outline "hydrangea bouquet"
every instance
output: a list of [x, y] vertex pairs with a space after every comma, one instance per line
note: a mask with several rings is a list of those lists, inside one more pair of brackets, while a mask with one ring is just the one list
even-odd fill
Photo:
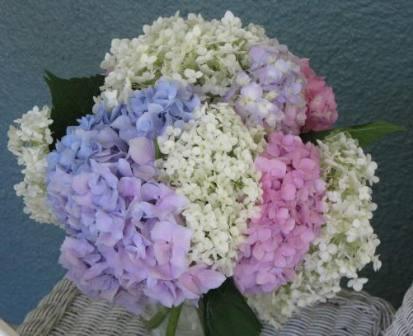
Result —
[[162, 18], [143, 28], [143, 34], [134, 39], [114, 39], [101, 65], [104, 74], [86, 78], [61, 79], [50, 73], [45, 77], [51, 91], [52, 107], [35, 107], [16, 121], [9, 131], [9, 148], [23, 168], [23, 181], [16, 186], [16, 193], [24, 198], [25, 210], [35, 221], [58, 224], [67, 234], [61, 248], [60, 262], [67, 271], [67, 275], [86, 295], [111, 301], [145, 317], [148, 329], [164, 325], [167, 335], [175, 335], [182, 307], [197, 309], [204, 335], [259, 335], [263, 322], [278, 328], [298, 309], [333, 297], [339, 290], [344, 277], [349, 287], [360, 291], [368, 279], [358, 277], [358, 272], [371, 262], [375, 271], [381, 266], [376, 251], [379, 241], [370, 223], [376, 205], [372, 201], [372, 184], [378, 182], [375, 172], [377, 165], [361, 148], [385, 134], [401, 130], [398, 126], [383, 122], [332, 129], [338, 115], [333, 90], [311, 67], [308, 59], [297, 57], [275, 39], [267, 37], [262, 26], [244, 25], [228, 11], [221, 20], [208, 21], [195, 14]]

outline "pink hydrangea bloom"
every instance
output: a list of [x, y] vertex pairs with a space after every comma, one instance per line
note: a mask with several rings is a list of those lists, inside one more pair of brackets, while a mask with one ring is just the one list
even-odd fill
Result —
[[306, 131], [319, 131], [329, 129], [336, 121], [338, 117], [336, 101], [335, 100], [335, 96], [332, 88], [326, 84], [324, 78], [317, 76], [310, 66], [308, 59], [300, 59], [301, 66], [301, 70], [307, 81], [305, 89], [305, 93], [307, 104], [306, 116], [307, 116], [303, 130]]
[[260, 217], [250, 220], [247, 239], [240, 248], [240, 258], [235, 271], [235, 280], [242, 293], [253, 293], [270, 292], [292, 280], [295, 274], [295, 269], [309, 249], [311, 243], [318, 235], [320, 227], [324, 222], [323, 214], [325, 210], [325, 205], [323, 199], [325, 192], [325, 183], [320, 177], [319, 150], [311, 143], [304, 144], [299, 136], [285, 135], [279, 132], [270, 134], [268, 145], [264, 153], [256, 159], [255, 164], [258, 170], [262, 173], [261, 184], [263, 192], [263, 198]]

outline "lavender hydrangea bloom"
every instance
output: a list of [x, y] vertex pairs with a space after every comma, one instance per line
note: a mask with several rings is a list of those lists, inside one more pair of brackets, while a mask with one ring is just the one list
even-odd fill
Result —
[[[55, 215], [66, 227], [67, 237], [62, 246], [60, 262], [68, 271], [67, 276], [77, 284], [79, 288], [90, 296], [103, 298], [124, 305], [132, 312], [140, 312], [148, 302], [157, 302], [169, 307], [179, 305], [185, 300], [195, 300], [210, 289], [217, 287], [226, 279], [223, 275], [203, 265], [190, 265], [187, 256], [191, 243], [192, 232], [183, 225], [181, 214], [187, 203], [186, 199], [164, 184], [157, 181], [157, 173], [154, 166], [155, 152], [153, 137], [160, 133], [168, 123], [184, 122], [190, 120], [194, 99], [193, 95], [182, 96], [182, 87], [176, 87], [173, 82], [161, 82], [156, 88], [135, 92], [128, 105], [121, 105], [108, 112], [101, 106], [95, 106], [96, 114], [87, 116], [81, 119], [78, 126], [69, 127], [66, 135], [57, 145], [56, 150], [49, 155], [47, 181], [48, 198]], [[156, 110], [162, 122], [148, 132], [143, 132], [138, 120]], [[129, 129], [119, 126], [134, 125]], [[185, 98], [191, 98], [192, 104]]]
[[306, 104], [304, 92], [305, 86], [305, 81], [300, 71], [300, 66], [296, 57], [290, 53], [286, 47], [277, 43], [274, 39], [264, 44], [253, 46], [249, 52], [249, 70], [240, 72], [237, 76], [234, 85], [226, 96], [226, 100], [233, 102], [236, 110], [247, 124], [253, 126], [260, 125], [266, 127], [271, 131], [278, 130], [288, 133], [298, 134], [305, 122], [306, 116]]
[[[130, 311], [140, 312], [145, 304], [154, 301], [168, 307], [179, 305], [185, 300], [197, 300], [200, 295], [222, 283], [224, 276], [202, 265], [190, 266], [187, 257], [191, 240], [191, 231], [180, 224], [180, 214], [187, 201], [165, 185], [151, 181], [144, 181], [133, 176], [131, 171], [126, 175], [122, 174], [119, 167], [108, 168], [103, 164], [94, 163], [93, 173], [81, 173], [71, 178], [72, 182], [69, 195], [64, 193], [68, 200], [66, 206], [69, 226], [71, 230], [63, 245], [60, 261], [64, 267], [68, 269], [68, 277], [79, 285], [80, 289], [91, 296], [104, 298], [126, 306]], [[59, 175], [52, 179], [54, 193], [58, 193]]]

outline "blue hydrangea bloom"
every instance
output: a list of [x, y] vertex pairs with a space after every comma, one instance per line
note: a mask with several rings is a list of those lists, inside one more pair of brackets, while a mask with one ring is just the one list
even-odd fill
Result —
[[[157, 82], [155, 86], [134, 92], [130, 95], [127, 105], [127, 114], [132, 125], [122, 124], [125, 128], [134, 127], [138, 136], [145, 136], [149, 138], [154, 138], [162, 133], [165, 128], [171, 125], [176, 127], [180, 127], [191, 119], [193, 115], [193, 111], [200, 106], [200, 98], [192, 92], [189, 87], [183, 86], [178, 82], [169, 80], [162, 79]], [[126, 131], [122, 128], [121, 131]]]
[[132, 92], [126, 104], [121, 104], [108, 112], [102, 102], [94, 106], [95, 114], [85, 116], [79, 120], [79, 126], [72, 126], [67, 129], [67, 134], [56, 144], [56, 150], [48, 156], [48, 167], [53, 170], [58, 166], [68, 172], [74, 172], [80, 169], [84, 169], [83, 165], [91, 158], [98, 162], [115, 161], [125, 156], [128, 148], [128, 140], [143, 136], [149, 139], [154, 139], [164, 131], [167, 126], [181, 127], [185, 123], [192, 119], [194, 110], [200, 106], [200, 98], [193, 93], [190, 87], [184, 86], [179, 81], [160, 79], [155, 86]]

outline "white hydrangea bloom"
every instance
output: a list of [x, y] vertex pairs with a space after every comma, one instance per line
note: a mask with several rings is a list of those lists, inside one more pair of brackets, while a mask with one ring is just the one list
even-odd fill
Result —
[[95, 103], [93, 110], [93, 113], [96, 113], [97, 108], [96, 108], [99, 104], [103, 104], [107, 110], [111, 111], [112, 110], [117, 106], [119, 105], [118, 96], [118, 92], [115, 90], [104, 90], [106, 91], [102, 91], [100, 95], [96, 97], [92, 97]]
[[166, 18], [159, 18], [151, 25], [147, 25], [143, 27], [144, 34], [132, 39], [116, 39], [112, 40], [110, 52], [106, 54], [101, 66], [107, 73], [104, 89], [118, 90], [120, 100], [125, 100], [133, 86], [139, 88], [152, 84], [162, 76], [183, 81], [195, 85], [201, 96], [205, 94], [223, 96], [233, 82], [234, 77], [240, 70], [248, 65], [248, 51], [251, 45], [268, 40], [262, 27], [251, 24], [244, 28], [240, 19], [234, 16], [231, 12], [227, 12], [221, 20], [205, 20], [201, 15], [189, 14], [186, 20], [177, 15]]
[[23, 166], [22, 173], [24, 177], [22, 181], [15, 185], [16, 194], [23, 198], [25, 206], [23, 211], [27, 214], [34, 220], [43, 223], [57, 223], [46, 202], [46, 195], [45, 176], [47, 164], [46, 157], [49, 152], [49, 146], [53, 141], [49, 127], [52, 122], [50, 115], [50, 109], [46, 106], [40, 109], [36, 105], [33, 109], [24, 114], [20, 119], [15, 120], [15, 125], [10, 126], [8, 133], [9, 140], [8, 145], [8, 149], [17, 157], [17, 161], [20, 166]]
[[248, 301], [258, 313], [262, 319], [278, 327], [288, 319], [297, 309], [325, 300], [334, 296], [341, 290], [340, 281], [343, 277], [349, 279], [348, 286], [357, 291], [361, 290], [367, 279], [358, 277], [358, 272], [371, 262], [375, 270], [380, 269], [381, 263], [375, 254], [379, 241], [370, 223], [376, 206], [372, 201], [372, 190], [370, 186], [378, 181], [375, 172], [377, 165], [371, 158], [370, 154], [364, 154], [362, 148], [358, 146], [358, 142], [345, 133], [338, 133], [318, 142], [321, 154], [321, 166], [324, 179], [327, 183], [326, 204], [327, 202], [326, 222], [312, 248], [297, 272], [297, 276], [292, 282], [273, 293], [249, 297]]
[[228, 276], [232, 276], [237, 256], [237, 248], [244, 238], [248, 218], [258, 215], [259, 209], [256, 205], [262, 195], [259, 183], [260, 176], [254, 167], [254, 157], [263, 148], [263, 129], [248, 131], [235, 111], [227, 104], [208, 105], [204, 105], [197, 119], [187, 126], [186, 130], [168, 128], [163, 136], [158, 138], [160, 151], [168, 157], [158, 161], [161, 177], [172, 186], [189, 199], [190, 204], [183, 213], [186, 225], [193, 231], [192, 242], [189, 259], [197, 263], [204, 263], [222, 272]]

